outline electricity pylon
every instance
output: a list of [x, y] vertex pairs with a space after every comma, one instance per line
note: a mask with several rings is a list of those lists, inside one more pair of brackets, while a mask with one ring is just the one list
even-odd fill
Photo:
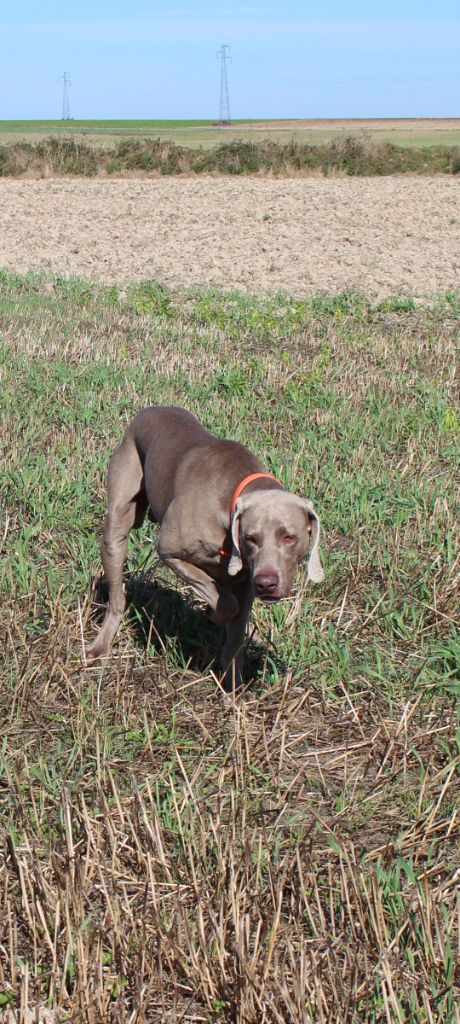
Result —
[[230, 47], [226, 44], [222, 44], [218, 55], [221, 59], [221, 71], [220, 94], [219, 123], [223, 125], [227, 125], [231, 124], [227, 70], [227, 61], [231, 61], [230, 52]]

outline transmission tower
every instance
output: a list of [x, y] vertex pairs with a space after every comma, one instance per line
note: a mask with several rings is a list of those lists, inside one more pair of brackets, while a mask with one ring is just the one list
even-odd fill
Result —
[[227, 125], [231, 124], [227, 70], [227, 61], [231, 61], [230, 52], [230, 47], [226, 44], [222, 44], [217, 56], [221, 58], [220, 102], [219, 115], [219, 124], [223, 125]]
[[62, 116], [63, 121], [67, 120], [71, 120], [69, 98], [69, 88], [71, 84], [71, 77], [69, 72], [65, 71], [64, 72], [60, 80], [63, 81], [63, 93]]

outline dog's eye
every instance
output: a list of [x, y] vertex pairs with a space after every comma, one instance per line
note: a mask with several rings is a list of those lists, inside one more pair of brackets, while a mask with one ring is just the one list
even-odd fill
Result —
[[256, 545], [258, 542], [256, 535], [247, 535], [245, 538], [246, 542], [250, 544]]
[[284, 533], [281, 539], [283, 544], [290, 544], [294, 543], [297, 539], [297, 538], [294, 534]]

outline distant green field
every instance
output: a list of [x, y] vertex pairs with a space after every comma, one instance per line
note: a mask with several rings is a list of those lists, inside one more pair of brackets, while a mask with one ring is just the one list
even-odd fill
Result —
[[236, 139], [244, 141], [267, 138], [285, 143], [293, 139], [298, 142], [317, 144], [328, 142], [346, 135], [354, 135], [363, 139], [375, 138], [403, 146], [460, 145], [460, 119], [406, 119], [300, 120], [236, 120], [229, 126], [222, 126], [210, 120], [144, 120], [0, 121], [0, 144], [12, 144], [29, 139], [35, 141], [52, 136], [80, 136], [97, 145], [115, 146], [121, 139], [128, 137], [159, 137], [175, 141], [185, 146], [206, 148]]
[[80, 120], [64, 121], [45, 120], [41, 121], [0, 121], [0, 144], [16, 143], [30, 137], [30, 141], [37, 141], [51, 136], [84, 137], [86, 142], [92, 142], [98, 145], [115, 145], [122, 139], [128, 137], [157, 137], [168, 138], [189, 146], [217, 144], [227, 138], [229, 130], [232, 137], [240, 137], [240, 132], [233, 127], [240, 123], [235, 121], [230, 129], [220, 126], [209, 120]]

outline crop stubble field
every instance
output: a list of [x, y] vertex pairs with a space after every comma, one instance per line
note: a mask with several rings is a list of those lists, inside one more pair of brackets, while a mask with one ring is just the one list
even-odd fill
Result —
[[[0, 323], [2, 391], [2, 635], [5, 657], [2, 673], [0, 792], [3, 844], [0, 856], [0, 1012], [5, 1018], [58, 1021], [164, 1022], [434, 1022], [458, 1024], [459, 980], [459, 592], [458, 473], [460, 442], [458, 346], [460, 301], [449, 278], [421, 279], [417, 301], [393, 279], [383, 289], [364, 274], [359, 295], [356, 280], [291, 285], [286, 267], [282, 295], [255, 273], [252, 279], [182, 279], [177, 258], [173, 281], [133, 281], [122, 256], [128, 220], [119, 226], [119, 249], [107, 242], [108, 267], [83, 269], [69, 252], [76, 217], [55, 232], [68, 182], [13, 182], [34, 205], [25, 229], [9, 224], [10, 251], [23, 230], [17, 265], [2, 252]], [[226, 705], [213, 668], [218, 636], [195, 601], [157, 562], [149, 526], [131, 544], [129, 563], [130, 612], [107, 664], [88, 670], [81, 661], [82, 639], [93, 635], [102, 598], [97, 535], [104, 511], [104, 476], [108, 457], [133, 411], [152, 401], [188, 406], [214, 431], [250, 444], [291, 489], [314, 498], [324, 520], [326, 581], [314, 589], [299, 575], [295, 597], [272, 610], [256, 606], [248, 660], [248, 688]], [[42, 212], [43, 261], [30, 260], [41, 272], [26, 273], [26, 237], [40, 217], [41, 186], [48, 189], [48, 234]], [[103, 216], [101, 212], [93, 237], [113, 230], [113, 213]], [[426, 234], [434, 235], [437, 217], [427, 215]], [[96, 184], [85, 182], [89, 206]], [[171, 240], [181, 221], [170, 218]]]

